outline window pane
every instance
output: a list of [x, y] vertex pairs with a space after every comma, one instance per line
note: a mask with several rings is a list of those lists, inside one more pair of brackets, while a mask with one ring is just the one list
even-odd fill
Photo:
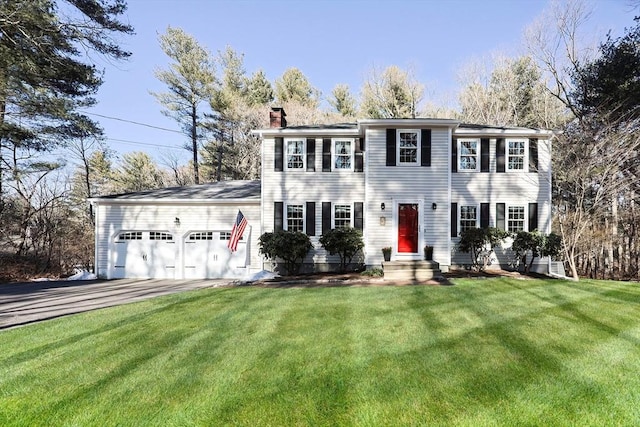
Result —
[[508, 146], [508, 170], [524, 170], [525, 159], [526, 141], [509, 141]]
[[304, 228], [303, 215], [303, 205], [287, 205], [287, 231], [297, 231], [302, 232]]
[[171, 234], [164, 232], [159, 232], [151, 231], [150, 234], [150, 240], [173, 240], [173, 236]]
[[351, 226], [351, 205], [335, 205], [334, 216], [334, 222], [335, 228], [342, 228]]
[[335, 161], [334, 168], [337, 169], [351, 169], [351, 161], [352, 155], [351, 151], [352, 149], [352, 145], [350, 140], [339, 140], [335, 141], [334, 152], [334, 157]]
[[460, 150], [459, 169], [462, 170], [476, 170], [477, 168], [478, 145], [478, 141], [474, 140], [460, 140], [459, 143]]
[[461, 206], [460, 211], [460, 227], [461, 231], [465, 231], [472, 228], [476, 228], [477, 224], [477, 206]]
[[514, 206], [508, 208], [508, 231], [513, 232], [524, 231], [525, 221], [525, 208], [522, 206]]
[[300, 140], [296, 141], [287, 141], [287, 168], [303, 168], [304, 141]]
[[417, 132], [400, 132], [399, 143], [399, 163], [417, 163], [418, 140], [418, 136]]

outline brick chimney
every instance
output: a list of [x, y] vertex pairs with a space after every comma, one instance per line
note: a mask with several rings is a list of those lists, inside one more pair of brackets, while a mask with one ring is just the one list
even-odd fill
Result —
[[270, 113], [270, 128], [285, 128], [287, 125], [286, 118], [286, 114], [283, 108], [277, 107], [272, 107], [272, 111]]

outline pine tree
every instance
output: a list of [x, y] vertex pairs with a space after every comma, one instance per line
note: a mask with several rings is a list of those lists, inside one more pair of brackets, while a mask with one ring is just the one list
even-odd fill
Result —
[[161, 48], [169, 58], [173, 61], [167, 70], [158, 69], [155, 74], [158, 79], [167, 85], [169, 92], [151, 92], [164, 108], [163, 114], [176, 120], [181, 126], [185, 134], [189, 137], [190, 143], [187, 148], [193, 154], [194, 180], [196, 184], [200, 183], [198, 165], [198, 152], [205, 128], [203, 122], [205, 105], [212, 99], [217, 82], [215, 75], [215, 67], [210, 53], [204, 48], [190, 35], [180, 28], [168, 27], [166, 33], [159, 37]]

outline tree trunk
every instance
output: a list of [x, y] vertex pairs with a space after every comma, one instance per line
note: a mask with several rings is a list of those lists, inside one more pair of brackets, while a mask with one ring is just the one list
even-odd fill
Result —
[[198, 156], [197, 130], [197, 108], [195, 104], [193, 104], [191, 114], [191, 133], [193, 156], [194, 179], [195, 185], [200, 183], [199, 177]]

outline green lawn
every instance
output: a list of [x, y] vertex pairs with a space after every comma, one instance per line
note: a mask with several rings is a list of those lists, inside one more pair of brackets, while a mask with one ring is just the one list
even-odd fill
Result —
[[297, 289], [233, 288], [196, 291], [59, 319], [0, 332], [0, 426], [99, 425], [274, 425], [472, 425], [640, 425], [640, 284], [598, 281], [577, 282], [503, 279], [456, 279], [455, 286], [347, 287]]

